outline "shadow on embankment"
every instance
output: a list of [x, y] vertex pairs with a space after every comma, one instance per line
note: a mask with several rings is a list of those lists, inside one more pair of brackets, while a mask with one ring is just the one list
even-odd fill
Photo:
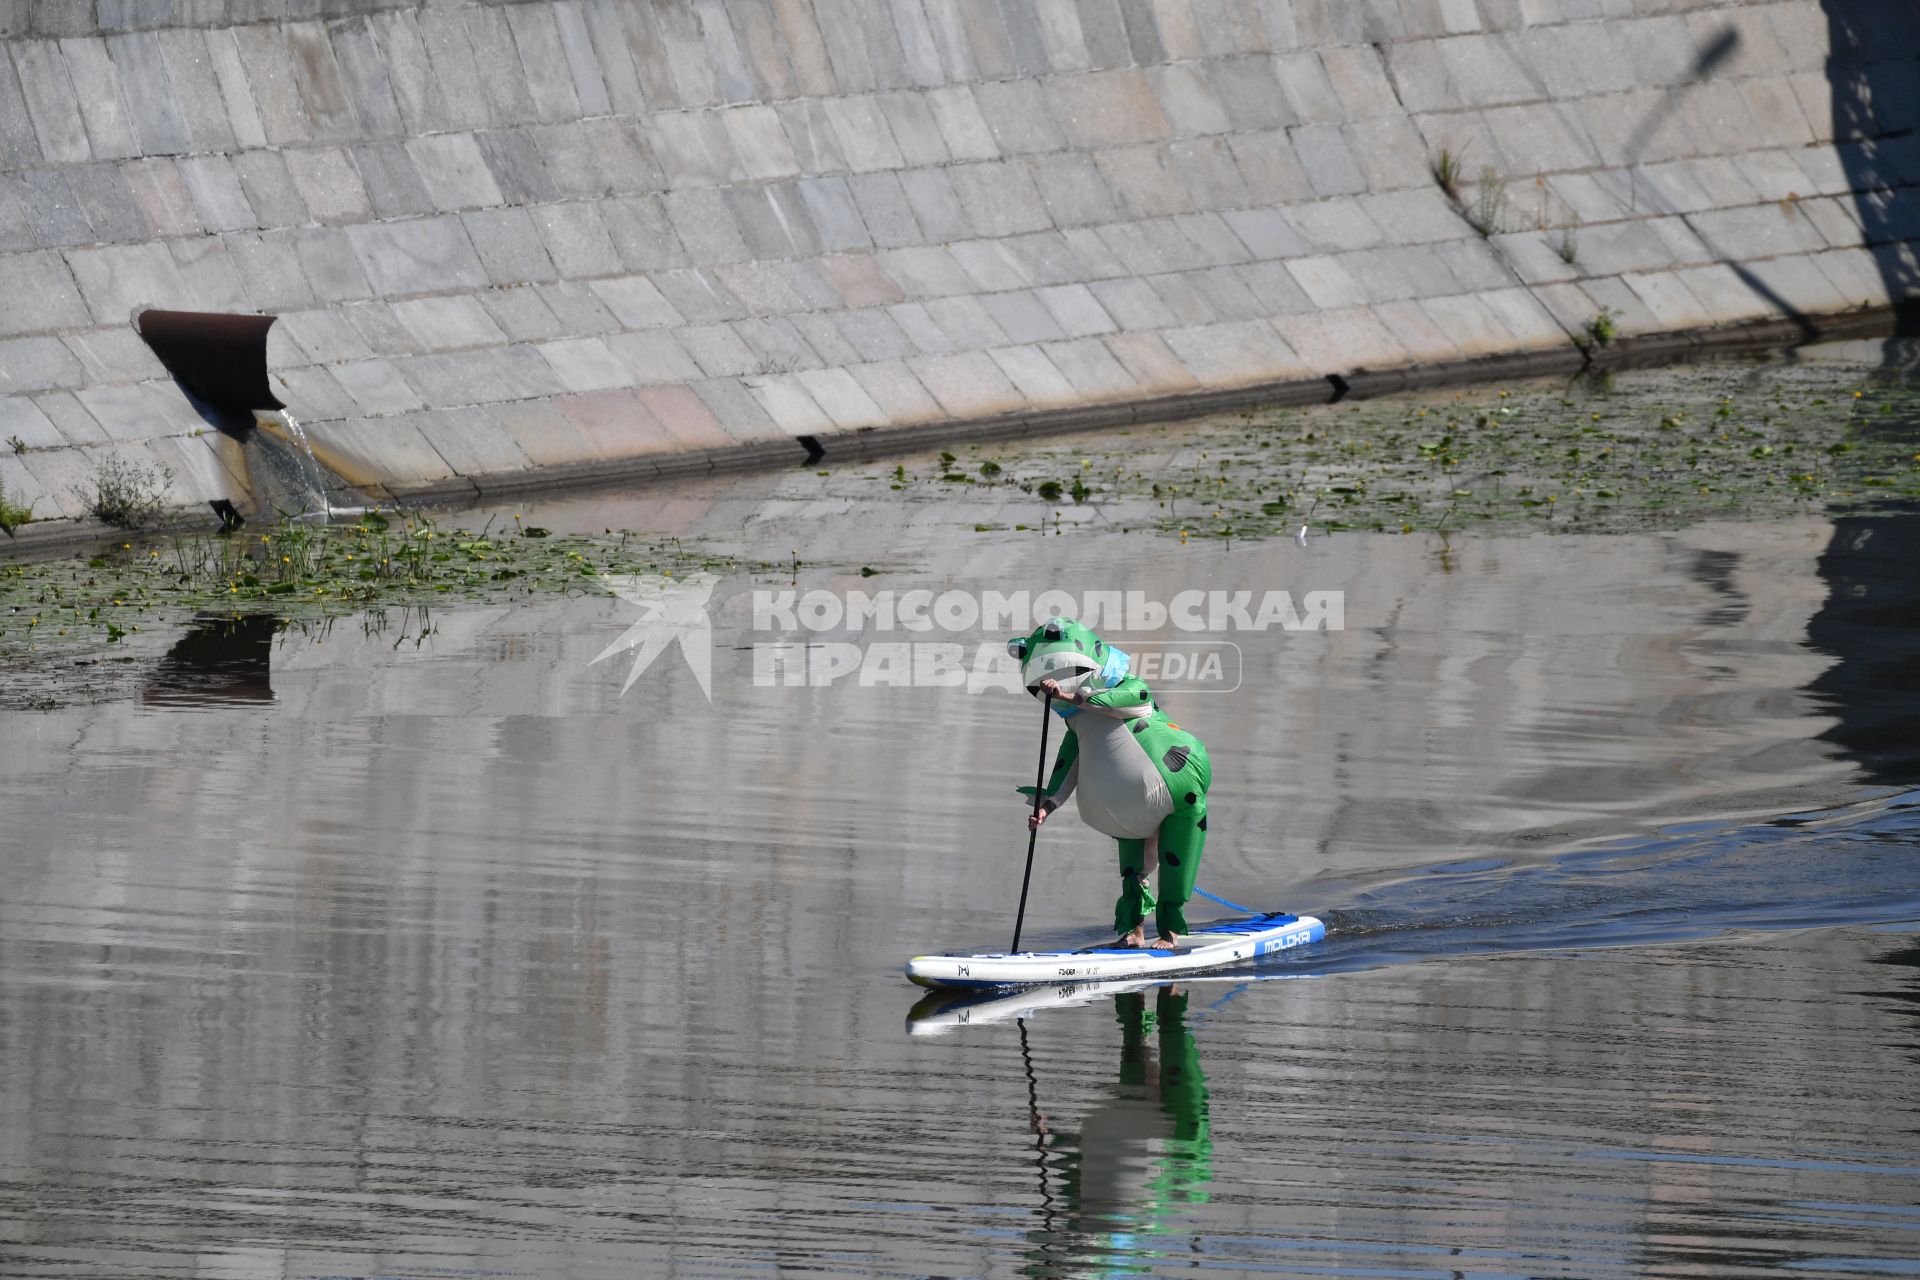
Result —
[[1916, 74], [1916, 56], [1920, 54], [1920, 7], [1881, 0], [1821, 0], [1828, 22], [1830, 52], [1827, 71], [1832, 97], [1833, 139], [1849, 179], [1864, 239], [1906, 328], [1920, 323], [1920, 187], [1910, 184], [1920, 177], [1920, 75]]

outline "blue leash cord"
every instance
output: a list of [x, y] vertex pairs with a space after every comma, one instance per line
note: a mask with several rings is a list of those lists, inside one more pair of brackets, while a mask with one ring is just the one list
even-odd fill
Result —
[[1195, 886], [1193, 892], [1198, 895], [1229, 909], [1256, 917], [1262, 917], [1276, 913], [1259, 912], [1253, 909], [1230, 901], [1208, 892]]

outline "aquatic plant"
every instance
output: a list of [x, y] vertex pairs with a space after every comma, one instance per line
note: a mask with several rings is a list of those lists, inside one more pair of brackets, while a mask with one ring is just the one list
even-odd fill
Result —
[[443, 526], [423, 514], [404, 517], [370, 513], [352, 525], [332, 525], [285, 521], [263, 533], [188, 535], [124, 541], [85, 557], [0, 565], [0, 655], [21, 643], [43, 644], [64, 627], [73, 642], [116, 641], [137, 628], [139, 621], [212, 608], [298, 619], [353, 615], [379, 608], [550, 594], [603, 594], [602, 574], [676, 573], [695, 568], [740, 568], [740, 561], [706, 554], [675, 539], [561, 536], [514, 518], [513, 527], [495, 532], [491, 520], [479, 531]]
[[[1302, 409], [1273, 409], [1113, 434], [1103, 448], [1083, 440], [1010, 452], [996, 445], [1000, 473], [979, 479], [980, 488], [1012, 488], [1049, 507], [1031, 526], [1065, 528], [1058, 506], [1070, 491], [1098, 527], [1152, 530], [1189, 539], [1271, 537], [1356, 530], [1466, 534], [1492, 526], [1597, 531], [1669, 528], [1711, 518], [1768, 518], [1873, 511], [1920, 498], [1920, 387], [1880, 380], [1869, 389], [1834, 384], [1859, 374], [1834, 368], [1740, 374], [1734, 381], [1724, 367], [1683, 373], [1584, 377], [1573, 383], [1453, 395], [1359, 401]], [[897, 468], [895, 489], [936, 482], [951, 464]], [[1595, 340], [1612, 338], [1610, 310], [1595, 318]], [[1006, 527], [982, 521], [976, 532], [991, 533]]]

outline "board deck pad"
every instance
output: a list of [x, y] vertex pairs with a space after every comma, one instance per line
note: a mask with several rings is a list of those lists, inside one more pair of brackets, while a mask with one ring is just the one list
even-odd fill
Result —
[[1315, 917], [1273, 913], [1219, 920], [1196, 928], [1179, 949], [1161, 950], [1098, 945], [1081, 950], [917, 956], [908, 962], [905, 972], [910, 980], [924, 987], [970, 989], [1160, 977], [1242, 965], [1280, 951], [1311, 944], [1325, 937], [1325, 925]]

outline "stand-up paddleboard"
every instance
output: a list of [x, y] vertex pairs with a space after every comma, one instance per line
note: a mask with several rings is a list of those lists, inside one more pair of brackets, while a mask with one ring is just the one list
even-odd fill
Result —
[[1197, 928], [1178, 949], [1118, 948], [1103, 946], [1074, 951], [998, 953], [914, 957], [905, 967], [908, 978], [919, 985], [938, 988], [969, 989], [1167, 977], [1239, 965], [1284, 950], [1309, 944], [1324, 938], [1325, 924], [1313, 917], [1277, 913], [1226, 919]]

